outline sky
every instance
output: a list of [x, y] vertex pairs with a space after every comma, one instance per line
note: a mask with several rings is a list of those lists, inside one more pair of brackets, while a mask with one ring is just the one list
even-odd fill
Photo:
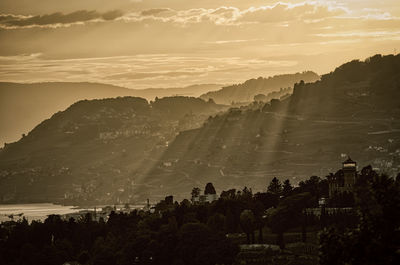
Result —
[[305, 1], [218, 0], [98, 0], [0, 0], [0, 80], [13, 82], [84, 81], [113, 84], [138, 89], [153, 87], [177, 87], [205, 83], [229, 84], [242, 82], [251, 78], [311, 70], [321, 74], [328, 73], [341, 64], [354, 59], [363, 59], [378, 53], [382, 54], [397, 53], [400, 49], [400, 5], [397, 0]]

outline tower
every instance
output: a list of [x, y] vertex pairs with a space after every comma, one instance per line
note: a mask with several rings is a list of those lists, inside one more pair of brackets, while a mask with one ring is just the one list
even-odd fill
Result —
[[342, 169], [337, 171], [335, 174], [331, 174], [327, 176], [329, 188], [329, 197], [332, 198], [335, 194], [340, 193], [347, 192], [351, 192], [353, 191], [353, 187], [355, 183], [357, 175], [357, 164], [354, 160], [353, 162], [349, 156], [348, 159], [343, 162], [342, 163]]
[[342, 163], [342, 167], [344, 180], [343, 191], [351, 191], [355, 183], [357, 171], [357, 164], [354, 160], [353, 162], [349, 156], [348, 159]]

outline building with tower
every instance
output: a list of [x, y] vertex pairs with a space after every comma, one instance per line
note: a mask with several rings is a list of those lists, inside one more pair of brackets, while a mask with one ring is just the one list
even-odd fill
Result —
[[192, 191], [192, 197], [191, 199], [194, 204], [201, 203], [210, 203], [218, 199], [218, 197], [216, 193], [216, 191], [212, 183], [207, 183], [205, 187], [204, 194], [205, 195], [201, 195], [200, 193], [200, 189], [196, 188], [192, 189], [195, 190], [197, 191]]
[[357, 163], [349, 157], [342, 164], [342, 168], [334, 174], [332, 174], [327, 177], [329, 186], [329, 197], [332, 198], [336, 194], [347, 192], [352, 192], [357, 176]]

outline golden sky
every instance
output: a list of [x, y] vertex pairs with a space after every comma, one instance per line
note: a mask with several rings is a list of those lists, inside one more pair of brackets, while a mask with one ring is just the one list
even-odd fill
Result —
[[330, 71], [340, 64], [353, 59], [363, 59], [377, 53], [386, 54], [400, 51], [400, 5], [397, 0], [381, 1], [362, 0], [340, 1], [289, 1], [235, 0], [225, 1], [213, 0], [99, 0], [0, 0], [0, 80], [20, 82], [65, 81], [84, 81], [108, 83], [135, 88], [183, 86], [202, 83], [215, 83], [228, 84], [241, 82], [250, 78], [309, 70], [322, 74]]

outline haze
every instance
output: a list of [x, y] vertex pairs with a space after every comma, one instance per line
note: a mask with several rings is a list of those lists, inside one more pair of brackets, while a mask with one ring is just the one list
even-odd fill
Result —
[[41, 1], [11, 0], [2, 0], [0, 4], [0, 80], [13, 82], [84, 81], [106, 83], [135, 88], [160, 87], [176, 87], [202, 83], [230, 84], [240, 82], [250, 78], [309, 70], [322, 74], [330, 71], [342, 63], [357, 58], [363, 59], [375, 53], [386, 54], [396, 52], [400, 42], [400, 6], [396, 0], [384, 1], [295, 1], [282, 2], [253, 0], [234, 0], [230, 1], [208, 0], [163, 1], [159, 0], [120, 0], [112, 1], [100, 0], [78, 1], [45, 0]]

